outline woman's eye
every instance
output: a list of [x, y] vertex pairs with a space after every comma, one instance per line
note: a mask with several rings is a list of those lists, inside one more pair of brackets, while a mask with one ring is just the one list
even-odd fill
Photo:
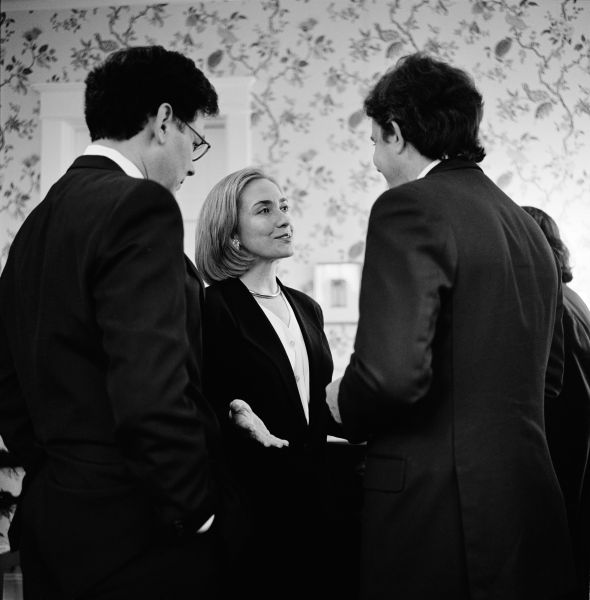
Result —
[[282, 211], [284, 212], [288, 212], [289, 210], [289, 206], [287, 205], [283, 205], [281, 208]]

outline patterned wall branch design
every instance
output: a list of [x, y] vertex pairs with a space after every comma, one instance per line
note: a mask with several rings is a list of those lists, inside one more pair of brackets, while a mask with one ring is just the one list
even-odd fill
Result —
[[[10, 55], [10, 59], [6, 60], [3, 54], [2, 61], [3, 75], [0, 81], [0, 88], [8, 86], [18, 93], [28, 94], [29, 78], [35, 66], [39, 66], [45, 68], [49, 68], [51, 62], [56, 62], [55, 49], [50, 48], [48, 44], [39, 44], [37, 40], [41, 36], [42, 32], [39, 28], [36, 27], [24, 32], [22, 36], [24, 41], [19, 57], [15, 54]], [[2, 17], [2, 27], [6, 21], [7, 28], [13, 24], [13, 20]], [[9, 39], [10, 33], [7, 32], [6, 39]]]
[[33, 154], [23, 160], [21, 164], [21, 172], [19, 180], [22, 185], [17, 185], [11, 181], [4, 189], [2, 195], [2, 202], [0, 205], [0, 214], [5, 211], [18, 221], [22, 221], [28, 213], [28, 202], [32, 199], [34, 192], [38, 192], [39, 188], [39, 174], [37, 168], [39, 157], [37, 154]]
[[[588, 87], [581, 84], [590, 78], [590, 48], [582, 26], [584, 12], [575, 0], [562, 0], [554, 13], [545, 12], [543, 27], [531, 28], [529, 22], [538, 21], [547, 4], [525, 0], [517, 5], [506, 0], [476, 2], [476, 18], [489, 20], [502, 15], [508, 27], [503, 37], [492, 46], [485, 47], [487, 56], [498, 64], [486, 72], [478, 71], [480, 75], [502, 83], [506, 82], [510, 71], [520, 65], [527, 66], [526, 80], [507, 88], [505, 97], [497, 98], [497, 113], [500, 119], [517, 124], [516, 129], [489, 125], [487, 133], [488, 150], [493, 152], [503, 148], [513, 161], [498, 179], [498, 183], [510, 190], [517, 187], [524, 203], [540, 203], [547, 209], [552, 203], [561, 202], [560, 208], [552, 212], [559, 222], [571, 218], [569, 207], [583, 201], [587, 191], [584, 180], [576, 174], [580, 151], [587, 145], [588, 117]], [[543, 130], [542, 122], [553, 122], [552, 144], [548, 144], [536, 133]], [[530, 132], [522, 133], [522, 124], [528, 122]], [[569, 196], [564, 197], [564, 190], [568, 190]]]
[[[132, 13], [130, 6], [112, 7], [107, 15], [107, 21], [109, 37], [105, 37], [98, 31], [86, 40], [81, 37], [80, 42], [80, 49], [72, 48], [71, 63], [75, 70], [89, 71], [112, 52], [127, 47], [150, 43], [148, 39], [141, 40], [138, 36], [136, 29], [137, 23], [145, 21], [153, 26], [164, 27], [165, 4], [156, 4]], [[76, 31], [81, 27], [78, 20], [75, 27]]]
[[72, 9], [68, 15], [60, 20], [60, 13], [54, 13], [50, 20], [51, 25], [53, 30], [57, 32], [61, 30], [74, 33], [78, 32], [81, 28], [84, 22], [87, 20], [88, 16], [96, 14], [96, 8], [92, 11], [84, 9]]
[[[51, 64], [57, 61], [55, 49], [40, 40], [43, 31], [36, 27], [25, 30], [22, 34], [22, 46], [19, 52], [9, 52], [7, 45], [16, 33], [15, 20], [2, 13], [0, 20], [2, 51], [0, 58], [0, 88], [2, 88], [2, 118], [0, 124], [0, 152], [3, 168], [0, 178], [1, 193], [0, 198], [0, 218], [3, 222], [9, 219], [18, 223], [22, 222], [30, 209], [29, 203], [39, 190], [38, 154], [34, 152], [26, 155], [17, 167], [19, 176], [5, 183], [6, 174], [15, 160], [15, 146], [21, 142], [34, 140], [38, 127], [38, 106], [34, 104], [32, 116], [21, 118], [22, 105], [17, 96], [29, 94], [30, 77], [35, 67], [50, 69]], [[0, 267], [2, 266], [15, 233], [13, 229], [7, 229], [0, 246]], [[6, 101], [6, 97], [10, 97], [9, 91], [14, 93], [14, 100]]]
[[[536, 67], [538, 80], [542, 88], [530, 89], [527, 83], [521, 84], [527, 100], [535, 105], [535, 118], [541, 119], [547, 117], [554, 109], [556, 105], [560, 105], [564, 112], [561, 128], [565, 131], [562, 142], [564, 152], [568, 153], [574, 149], [569, 147], [569, 138], [575, 134], [576, 126], [574, 122], [574, 108], [570, 106], [563, 92], [567, 90], [569, 79], [568, 74], [576, 67], [584, 68], [582, 64], [584, 57], [581, 53], [567, 62], [562, 61], [566, 46], [572, 46], [575, 41], [575, 51], [588, 50], [588, 43], [583, 33], [577, 41], [572, 39], [573, 32], [569, 24], [576, 19], [581, 9], [577, 7], [574, 0], [561, 0], [561, 21], [550, 16], [548, 27], [540, 33], [549, 39], [551, 47], [544, 49], [541, 41], [536, 39], [536, 33], [528, 30], [526, 24], [528, 8], [538, 7], [536, 2], [523, 2], [520, 7], [509, 6], [505, 0], [497, 0], [498, 8], [506, 12], [506, 20], [509, 24], [512, 37], [507, 37], [496, 45], [495, 54], [499, 60], [509, 52], [512, 40], [524, 51], [520, 56], [523, 60], [527, 53], [532, 53], [537, 59]], [[521, 112], [529, 111], [529, 105], [518, 106]], [[552, 74], [558, 75], [553, 81], [548, 80]], [[586, 69], [588, 65], [586, 56]]]

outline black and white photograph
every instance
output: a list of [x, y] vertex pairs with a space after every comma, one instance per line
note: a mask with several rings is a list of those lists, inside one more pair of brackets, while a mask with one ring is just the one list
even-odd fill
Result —
[[0, 6], [0, 588], [3, 600], [335, 600], [590, 600], [590, 0], [2, 0]]

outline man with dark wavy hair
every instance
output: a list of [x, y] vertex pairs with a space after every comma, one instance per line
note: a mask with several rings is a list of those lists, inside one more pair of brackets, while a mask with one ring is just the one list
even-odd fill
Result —
[[379, 80], [364, 102], [371, 121], [375, 165], [390, 186], [373, 205], [369, 221], [360, 297], [360, 315], [354, 350], [342, 379], [327, 386], [328, 405], [351, 441], [367, 440], [362, 526], [361, 599], [538, 600], [561, 597], [570, 589], [572, 561], [564, 503], [551, 462], [543, 425], [544, 394], [555, 395], [560, 386], [561, 362], [558, 310], [560, 287], [556, 265], [546, 239], [527, 215], [483, 173], [477, 164], [485, 155], [477, 135], [483, 107], [482, 98], [467, 73], [419, 52], [404, 58]]
[[119, 50], [90, 72], [86, 79], [85, 114], [92, 142], [25, 220], [12, 245], [0, 282], [0, 436], [26, 469], [23, 490], [10, 530], [11, 544], [20, 549], [25, 598], [212, 598], [219, 559], [218, 527], [224, 522], [225, 483], [218, 458], [218, 420], [200, 390], [202, 283], [184, 253], [182, 215], [173, 194], [209, 146], [197, 131], [200, 118], [218, 112], [217, 93], [191, 59], [157, 46]]

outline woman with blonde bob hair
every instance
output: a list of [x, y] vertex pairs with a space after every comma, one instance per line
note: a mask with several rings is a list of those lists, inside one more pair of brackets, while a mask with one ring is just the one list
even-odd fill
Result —
[[329, 346], [323, 330], [323, 318], [320, 306], [306, 294], [282, 284], [276, 276], [279, 261], [292, 255], [293, 224], [289, 215], [289, 204], [275, 180], [259, 169], [248, 168], [230, 174], [215, 185], [206, 198], [199, 217], [196, 240], [196, 265], [207, 283], [203, 327], [204, 387], [207, 397], [216, 408], [226, 439], [230, 463], [242, 490], [247, 510], [248, 537], [238, 563], [240, 571], [229, 578], [227, 598], [243, 590], [244, 581], [259, 578], [261, 585], [255, 588], [258, 599], [290, 599], [308, 597], [312, 590], [324, 595], [322, 580], [326, 579], [325, 536], [326, 513], [322, 491], [323, 464], [328, 430], [333, 426], [325, 401], [325, 387], [331, 380], [333, 365]]
[[266, 179], [276, 184], [272, 178], [266, 175], [260, 169], [250, 168], [234, 172], [219, 181], [210, 191], [201, 211], [196, 230], [196, 248], [195, 255], [197, 267], [207, 283], [211, 283], [232, 277], [238, 277], [248, 270], [254, 259], [235, 243], [230, 243], [235, 236], [238, 226], [238, 200], [242, 191], [249, 182], [259, 179]]

